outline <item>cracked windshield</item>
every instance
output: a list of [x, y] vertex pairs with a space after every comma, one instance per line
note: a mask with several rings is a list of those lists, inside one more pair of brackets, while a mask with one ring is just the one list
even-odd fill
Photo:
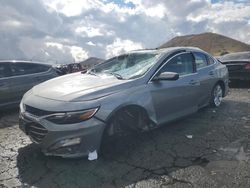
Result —
[[158, 58], [159, 54], [147, 53], [136, 53], [132, 54], [128, 54], [116, 57], [109, 60], [97, 66], [90, 70], [90, 71], [95, 73], [98, 74], [110, 74], [115, 76], [119, 79], [130, 79], [137, 78], [143, 75], [156, 63], [156, 59]]

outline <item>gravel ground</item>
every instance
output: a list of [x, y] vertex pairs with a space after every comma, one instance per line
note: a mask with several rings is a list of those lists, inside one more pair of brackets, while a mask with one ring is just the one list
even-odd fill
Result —
[[91, 162], [84, 158], [72, 160], [53, 157], [46, 157], [40, 152], [38, 147], [30, 142], [29, 138], [18, 129], [18, 114], [17, 110], [8, 111], [0, 114], [0, 187], [71, 187], [133, 187], [137, 188], [142, 187], [160, 187], [164, 188], [173, 187], [179, 188], [186, 187], [222, 187], [226, 188], [241, 187], [250, 187], [250, 89], [241, 89], [235, 88], [230, 90], [230, 94], [225, 98], [220, 108], [216, 109], [212, 108], [206, 108], [193, 115], [169, 124], [151, 132], [138, 135], [125, 137], [112, 144], [113, 150], [107, 151], [105, 155], [99, 157], [99, 159]]

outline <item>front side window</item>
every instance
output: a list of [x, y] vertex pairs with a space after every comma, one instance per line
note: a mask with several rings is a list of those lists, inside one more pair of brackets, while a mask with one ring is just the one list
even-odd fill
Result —
[[36, 73], [43, 72], [47, 71], [49, 68], [48, 66], [38, 65], [40, 64], [35, 65], [37, 64], [25, 63], [12, 63], [11, 65], [11, 69], [13, 76], [17, 76], [21, 75], [32, 74]]
[[137, 78], [143, 75], [156, 63], [159, 56], [159, 54], [157, 53], [153, 53], [147, 52], [149, 53], [135, 53], [127, 54], [115, 57], [103, 63], [96, 66], [92, 69], [91, 69], [90, 73], [92, 72], [96, 74], [110, 74], [115, 76], [120, 79], [132, 79]]
[[181, 77], [181, 75], [185, 75], [190, 74], [195, 72], [194, 64], [194, 60], [192, 55], [189, 53], [184, 53], [186, 54], [181, 54], [176, 56], [167, 63], [166, 64], [160, 71], [160, 73], [165, 72], [173, 72], [178, 73]]
[[196, 68], [199, 69], [207, 66], [207, 60], [205, 54], [198, 52], [194, 52], [193, 54], [195, 58]]
[[10, 68], [9, 70], [9, 65], [6, 63], [0, 63], [0, 78], [10, 77], [11, 75]]

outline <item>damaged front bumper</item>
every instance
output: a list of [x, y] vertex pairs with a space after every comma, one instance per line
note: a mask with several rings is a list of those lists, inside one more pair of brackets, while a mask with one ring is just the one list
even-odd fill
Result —
[[86, 156], [95, 151], [99, 150], [103, 132], [106, 124], [102, 121], [94, 117], [86, 121], [77, 124], [61, 125], [57, 125], [45, 120], [38, 121], [37, 119], [30, 116], [28, 114], [20, 113], [19, 120], [19, 126], [22, 131], [29, 136], [31, 140], [39, 146], [44, 154], [50, 156], [58, 156], [66, 158], [72, 158]]

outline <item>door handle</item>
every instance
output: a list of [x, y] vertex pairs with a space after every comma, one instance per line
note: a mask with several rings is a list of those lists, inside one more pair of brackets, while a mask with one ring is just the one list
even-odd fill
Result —
[[210, 71], [209, 74], [209, 75], [213, 76], [214, 75], [214, 71]]
[[199, 82], [198, 81], [192, 80], [188, 83], [191, 85], [195, 85]]

